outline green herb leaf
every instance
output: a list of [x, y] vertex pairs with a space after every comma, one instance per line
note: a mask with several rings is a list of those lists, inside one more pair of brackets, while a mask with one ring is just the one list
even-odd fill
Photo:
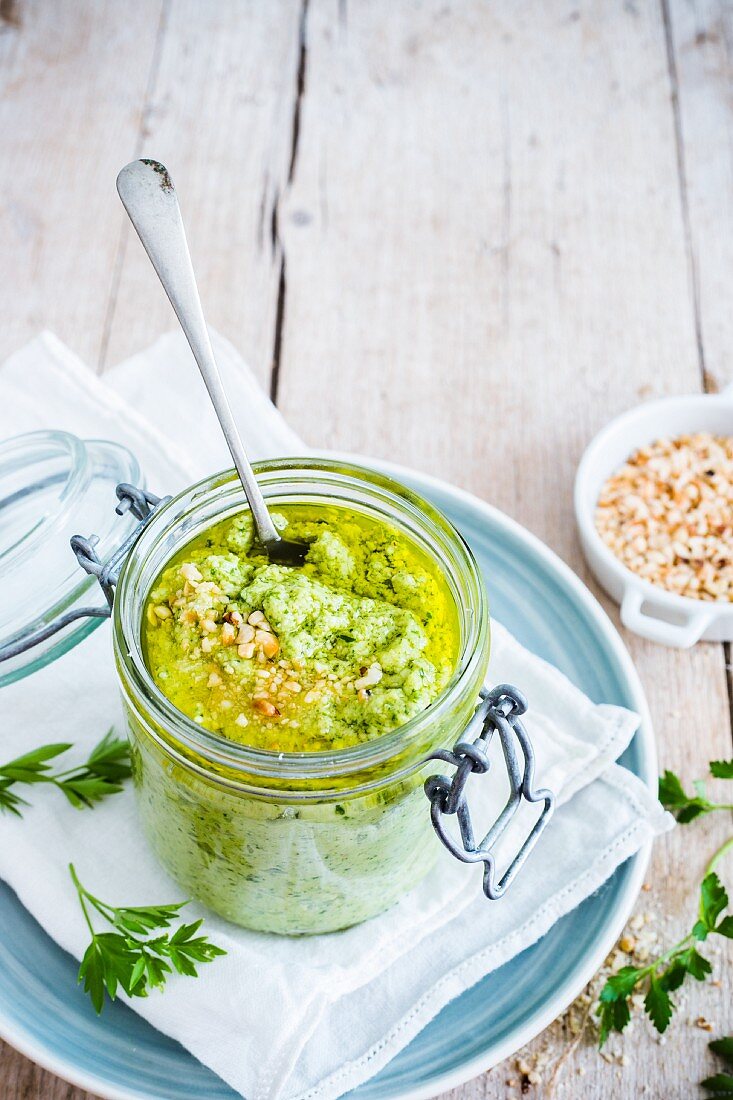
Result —
[[188, 903], [186, 901], [169, 905], [146, 907], [122, 907], [114, 910], [115, 915], [114, 920], [115, 925], [125, 931], [133, 933], [143, 933], [159, 928], [167, 928], [178, 915], [181, 908]]
[[610, 1003], [628, 997], [644, 972], [633, 966], [625, 966], [609, 978], [601, 991], [600, 998], [601, 1002], [606, 1002]]
[[84, 989], [89, 996], [98, 1015], [101, 1013], [104, 1004], [105, 988], [105, 975], [102, 949], [94, 937], [86, 950], [78, 973], [78, 982], [84, 982]]
[[57, 785], [71, 805], [78, 809], [90, 808], [112, 794], [121, 792], [124, 788], [119, 784], [111, 782], [105, 779], [81, 773], [83, 774], [59, 781]]
[[711, 1051], [721, 1057], [726, 1064], [733, 1066], [733, 1037], [726, 1037], [721, 1039], [711, 1041], [708, 1045]]
[[703, 879], [700, 890], [700, 917], [709, 932], [714, 930], [718, 917], [728, 905], [728, 895], [716, 872], [712, 872]]
[[733, 915], [727, 915], [716, 925], [715, 932], [733, 940]]
[[707, 1078], [700, 1083], [702, 1087], [711, 1091], [711, 1098], [720, 1098], [720, 1100], [727, 1100], [733, 1096], [733, 1076], [728, 1074], [720, 1073]]
[[603, 1046], [611, 1031], [622, 1032], [630, 1020], [630, 1009], [626, 1000], [602, 1001], [597, 1011], [600, 1018], [600, 1046]]
[[644, 1003], [645, 1009], [657, 1031], [663, 1033], [669, 1025], [673, 1011], [673, 1006], [669, 995], [661, 983], [652, 975]]
[[22, 816], [20, 807], [29, 804], [12, 789], [13, 785], [45, 783], [54, 785], [74, 807], [80, 809], [92, 807], [106, 797], [122, 790], [120, 783], [131, 775], [129, 747], [126, 741], [115, 737], [112, 728], [93, 750], [85, 764], [67, 771], [53, 772], [49, 762], [73, 747], [67, 743], [57, 743], [43, 746], [0, 766], [0, 809]]
[[90, 773], [101, 778], [118, 782], [131, 777], [132, 773], [128, 740], [115, 737], [113, 728], [110, 728], [105, 736], [92, 751], [85, 765], [85, 770]]
[[733, 779], [733, 759], [725, 761], [714, 761], [710, 762], [710, 772], [714, 777], [724, 779]]
[[673, 812], [678, 822], [682, 824], [688, 823], [697, 817], [708, 812], [713, 808], [711, 803], [704, 797], [696, 796], [689, 796], [685, 791], [678, 776], [667, 769], [660, 778], [658, 791], [659, 799], [666, 808]]
[[50, 768], [46, 761], [53, 759], [71, 748], [71, 744], [59, 743], [43, 746], [15, 759], [4, 765], [0, 765], [0, 775], [11, 782], [17, 782], [29, 784], [48, 781], [48, 773]]
[[[181, 975], [197, 977], [196, 964], [209, 962], [227, 952], [197, 934], [203, 922], [198, 920], [189, 924], [181, 924], [171, 935], [167, 930], [186, 902], [144, 907], [114, 907], [94, 896], [80, 883], [74, 867], [70, 865], [70, 872], [76, 888], [81, 908], [92, 936], [79, 970], [79, 977], [98, 1014], [103, 1009], [105, 993], [114, 1000], [119, 986], [130, 996], [147, 996], [150, 988], [163, 988], [169, 975], [175, 970]], [[96, 931], [91, 920], [93, 912], [101, 916], [114, 931]], [[146, 938], [149, 932], [163, 930], [159, 935]]]
[[0, 810], [8, 811], [19, 817], [23, 817], [18, 807], [29, 804], [11, 789], [11, 781], [4, 780], [0, 782]]
[[703, 981], [712, 971], [712, 967], [708, 960], [698, 952], [694, 946], [692, 946], [679, 956], [679, 962], [686, 972], [690, 974], [693, 978], [699, 981]]

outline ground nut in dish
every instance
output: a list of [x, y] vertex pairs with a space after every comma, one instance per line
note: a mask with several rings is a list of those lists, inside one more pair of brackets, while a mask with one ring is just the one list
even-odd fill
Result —
[[429, 705], [446, 685], [457, 661], [458, 637], [455, 605], [437, 566], [395, 529], [339, 507], [285, 506], [275, 519], [289, 537], [307, 539], [311, 544], [305, 565], [294, 569], [271, 564], [264, 555], [251, 557], [252, 525], [249, 512], [221, 522], [199, 535], [169, 563], [154, 585], [146, 608], [145, 643], [148, 666], [162, 692], [184, 713], [205, 728], [243, 744], [280, 752], [297, 752], [349, 747], [392, 731]]
[[608, 547], [632, 571], [647, 580], [677, 594], [698, 599], [733, 601], [733, 439], [702, 432], [673, 439], [662, 439], [635, 452], [623, 467], [603, 484], [595, 515], [596, 528]]

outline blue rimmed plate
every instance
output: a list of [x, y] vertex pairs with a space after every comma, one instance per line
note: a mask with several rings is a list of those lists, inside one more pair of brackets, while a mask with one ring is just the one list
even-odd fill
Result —
[[[174, 1041], [164, 1036], [119, 1002], [107, 1006], [99, 1020], [76, 982], [77, 962], [50, 939], [6, 885], [0, 883], [0, 1035], [29, 1057], [68, 1080], [112, 1100], [231, 1100], [236, 1094]], [[641, 885], [649, 854], [646, 849], [622, 866], [596, 894], [557, 923], [544, 938], [452, 1002], [381, 1072], [349, 1095], [364, 1100], [429, 1097], [459, 1084], [502, 1060], [536, 1035], [570, 1003], [596, 971], [622, 929]], [[621, 761], [651, 786], [656, 785], [656, 758], [647, 705], [635, 669], [616, 631], [592, 595], [563, 562], [523, 528], [478, 499], [433, 478], [380, 462], [375, 463], [428, 497], [452, 519], [471, 545], [485, 576], [493, 613], [523, 644], [555, 665], [595, 701], [621, 704], [641, 714], [641, 726]]]

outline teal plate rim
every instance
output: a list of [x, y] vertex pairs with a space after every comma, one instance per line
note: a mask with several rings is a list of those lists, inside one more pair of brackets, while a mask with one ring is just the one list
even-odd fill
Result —
[[[642, 885], [652, 845], [647, 845], [577, 909], [556, 923], [541, 940], [451, 1002], [378, 1074], [347, 1094], [359, 1100], [422, 1100], [461, 1084], [508, 1057], [546, 1027], [582, 991], [620, 935]], [[237, 1094], [172, 1040], [158, 1032], [120, 1002], [108, 1007], [98, 1022], [75, 980], [77, 963], [49, 938], [5, 883], [0, 883], [0, 926], [11, 934], [0, 938], [0, 1036], [33, 1061], [70, 1082], [110, 1100], [228, 1100]], [[487, 582], [492, 608], [522, 642], [559, 667], [597, 702], [618, 702], [640, 713], [640, 727], [621, 761], [655, 790], [657, 774], [656, 752], [649, 711], [639, 677], [615, 627], [587, 587], [558, 556], [518, 523], [469, 493], [430, 476], [382, 460], [339, 454], [339, 458], [384, 470], [430, 498], [461, 529], [479, 558], [495, 556]], [[583, 675], [569, 665], [562, 636], [582, 639]], [[108, 1066], [116, 1047], [125, 1067], [148, 1084], [122, 1083]], [[524, 602], [519, 630], [513, 616], [518, 578], [522, 583]], [[562, 629], [550, 628], [552, 606], [563, 611]], [[50, 976], [62, 976], [62, 984], [49, 987]], [[546, 961], [557, 960], [553, 974]]]

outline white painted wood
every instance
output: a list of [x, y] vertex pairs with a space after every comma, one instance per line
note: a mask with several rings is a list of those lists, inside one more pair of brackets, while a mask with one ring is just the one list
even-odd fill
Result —
[[113, 184], [116, 171], [133, 153], [159, 33], [162, 0], [143, 0], [126, 6], [124, 18], [114, 0], [48, 3], [4, 2], [0, 10], [0, 78], [0, 359], [47, 326], [89, 362], [97, 363], [122, 217]]
[[697, 303], [700, 317], [699, 334], [710, 385], [719, 389], [733, 380], [733, 315], [730, 308], [733, 261], [733, 118], [731, 114], [733, 18], [733, 7], [722, 0], [691, 0], [673, 4], [669, 21], [679, 93], [679, 123], [683, 140], [683, 164], [686, 196], [689, 213], [689, 245], [692, 264], [690, 291]]
[[[206, 316], [210, 324], [233, 341], [267, 385], [271, 366], [280, 266], [279, 244], [272, 231], [273, 209], [286, 180], [290, 162], [292, 117], [299, 56], [300, 0], [282, 0], [276, 4], [222, 0], [212, 5], [195, 0], [174, 0], [167, 18], [158, 67], [145, 108], [140, 153], [164, 162], [175, 180]], [[177, 323], [133, 231], [124, 226], [121, 276], [104, 362], [113, 364], [139, 349]]]

